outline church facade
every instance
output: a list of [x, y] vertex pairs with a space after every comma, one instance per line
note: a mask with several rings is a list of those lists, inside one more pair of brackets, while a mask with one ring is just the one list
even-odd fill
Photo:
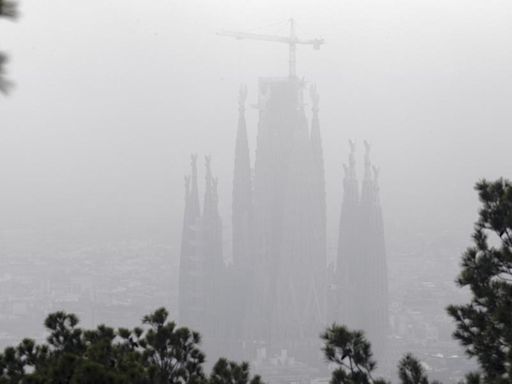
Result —
[[356, 177], [355, 150], [352, 146], [349, 162], [345, 169], [336, 267], [331, 271], [327, 263], [325, 175], [319, 116], [319, 96], [315, 86], [309, 89], [310, 102], [305, 103], [305, 84], [295, 76], [279, 78], [262, 78], [259, 82], [257, 110], [259, 116], [254, 163], [251, 159], [245, 115], [247, 90], [242, 86], [239, 97], [239, 112], [235, 151], [232, 204], [232, 264], [225, 264], [223, 254], [222, 222], [217, 207], [217, 181], [213, 178], [209, 157], [205, 164], [205, 196], [201, 207], [198, 191], [197, 156], [191, 158], [191, 173], [186, 178], [185, 208], [181, 246], [179, 308], [180, 323], [202, 332], [207, 353], [251, 360], [262, 351], [268, 357], [285, 351], [301, 361], [319, 360], [319, 333], [333, 321], [363, 330], [380, 345], [384, 345], [388, 329], [387, 279], [384, 236], [377, 181], [378, 170], [370, 164], [370, 148], [366, 145], [364, 177], [360, 186]]

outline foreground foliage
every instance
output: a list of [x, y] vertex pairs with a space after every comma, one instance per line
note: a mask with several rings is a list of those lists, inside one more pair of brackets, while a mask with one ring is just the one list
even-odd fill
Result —
[[[373, 374], [376, 368], [376, 363], [373, 359], [370, 342], [365, 337], [363, 331], [351, 331], [344, 326], [334, 324], [325, 331], [321, 336], [324, 342], [323, 352], [328, 362], [332, 363], [335, 367], [332, 373], [330, 384], [386, 384], [387, 382], [382, 378], [374, 378]], [[398, 363], [398, 371], [400, 380], [402, 384], [429, 384], [429, 381], [424, 370], [419, 361], [410, 354], [408, 354]]]
[[261, 384], [258, 376], [251, 378], [248, 364], [231, 362], [224, 359], [219, 360], [214, 368], [210, 380], [203, 371], [204, 355], [199, 348], [200, 334], [185, 327], [178, 327], [173, 321], [167, 321], [168, 313], [162, 308], [143, 318], [142, 326], [130, 330], [123, 328], [115, 329], [102, 325], [93, 330], [84, 330], [78, 327], [78, 319], [75, 315], [59, 312], [49, 315], [44, 323], [49, 333], [46, 343], [38, 345], [33, 340], [25, 339], [16, 347], [7, 347], [0, 356], [0, 384], [36, 383], [45, 384], [99, 384], [104, 383], [123, 384], [127, 383], [148, 384], [212, 383], [217, 384]]
[[468, 287], [472, 295], [469, 304], [449, 306], [448, 313], [455, 319], [456, 325], [455, 338], [459, 340], [465, 348], [468, 355], [477, 359], [482, 371], [469, 376], [467, 381], [476, 382], [483, 381], [487, 383], [512, 383], [512, 185], [509, 181], [501, 179], [495, 182], [481, 181], [476, 186], [482, 206], [473, 236], [474, 245], [466, 250], [462, 260], [462, 270], [456, 282], [462, 287]]
[[[17, 7], [17, 2], [10, 0], [0, 0], [0, 18], [14, 19], [18, 16]], [[11, 84], [5, 77], [5, 68], [7, 60], [7, 56], [4, 52], [0, 52], [0, 92], [5, 93], [7, 92], [11, 85]]]

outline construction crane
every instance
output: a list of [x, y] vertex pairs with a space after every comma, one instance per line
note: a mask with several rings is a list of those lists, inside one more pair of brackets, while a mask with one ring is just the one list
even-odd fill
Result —
[[296, 47], [298, 44], [307, 45], [312, 45], [314, 49], [318, 50], [323, 43], [324, 45], [324, 39], [314, 39], [304, 40], [300, 39], [296, 36], [294, 19], [290, 19], [290, 34], [288, 37], [263, 34], [228, 31], [221, 31], [217, 33], [218, 35], [232, 37], [240, 40], [245, 39], [274, 42], [288, 44], [289, 48], [289, 77], [296, 77]]

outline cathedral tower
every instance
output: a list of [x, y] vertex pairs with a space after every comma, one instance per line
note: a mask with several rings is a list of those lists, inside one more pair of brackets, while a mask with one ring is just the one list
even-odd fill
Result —
[[337, 299], [337, 313], [335, 317], [336, 321], [347, 325], [351, 328], [364, 330], [377, 355], [382, 354], [385, 349], [385, 343], [389, 328], [387, 272], [386, 257], [382, 216], [378, 193], [378, 170], [372, 166], [370, 159], [370, 145], [365, 141], [364, 172], [360, 196], [358, 183], [355, 175], [354, 144], [351, 143], [351, 151], [349, 161], [349, 165], [345, 167], [344, 192], [340, 219], [339, 234], [338, 256], [336, 273]]
[[367, 332], [377, 354], [382, 354], [385, 348], [386, 340], [389, 330], [388, 285], [386, 255], [382, 214], [379, 197], [378, 174], [378, 169], [371, 164], [370, 157], [370, 145], [365, 141], [365, 168], [361, 194], [359, 226], [361, 231], [365, 236], [360, 243], [360, 254], [361, 264], [365, 279], [364, 287], [360, 286], [360, 291], [364, 296], [360, 298], [366, 304], [361, 309], [361, 325]]
[[259, 121], [255, 164], [254, 191], [255, 242], [253, 299], [252, 336], [268, 345], [296, 351], [306, 344], [317, 339], [318, 329], [323, 328], [324, 297], [322, 277], [325, 269], [325, 206], [322, 202], [323, 186], [319, 188], [318, 182], [324, 178], [318, 172], [323, 172], [321, 149], [318, 124], [310, 134], [303, 101], [303, 83], [295, 77], [260, 79], [259, 90]]
[[336, 292], [335, 298], [337, 302], [335, 306], [334, 317], [332, 320], [353, 327], [357, 322], [353, 309], [357, 305], [357, 301], [354, 296], [356, 293], [358, 275], [354, 274], [354, 269], [358, 262], [358, 238], [360, 235], [357, 225], [359, 218], [358, 205], [359, 207], [359, 187], [356, 173], [355, 150], [355, 144], [350, 141], [350, 151], [348, 164], [344, 164], [343, 197], [339, 225], [338, 246], [336, 276], [335, 286]]
[[183, 223], [180, 259], [179, 290], [179, 313], [180, 323], [193, 327], [198, 325], [198, 321], [202, 316], [204, 311], [203, 304], [202, 284], [200, 277], [203, 268], [201, 256], [198, 249], [200, 218], [201, 214], [200, 209], [197, 176], [197, 155], [191, 155], [191, 175], [185, 178], [185, 209]]

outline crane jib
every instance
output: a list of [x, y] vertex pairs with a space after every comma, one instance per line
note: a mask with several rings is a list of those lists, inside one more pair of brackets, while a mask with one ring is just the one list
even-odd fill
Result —
[[245, 39], [261, 41], [285, 43], [289, 46], [289, 77], [296, 77], [296, 58], [295, 60], [296, 52], [296, 44], [307, 45], [312, 45], [315, 50], [317, 50], [325, 43], [324, 39], [318, 39], [302, 40], [297, 38], [295, 34], [294, 21], [290, 19], [290, 37], [253, 33], [229, 31], [221, 31], [217, 33], [218, 35], [232, 37], [238, 40], [241, 40]]

